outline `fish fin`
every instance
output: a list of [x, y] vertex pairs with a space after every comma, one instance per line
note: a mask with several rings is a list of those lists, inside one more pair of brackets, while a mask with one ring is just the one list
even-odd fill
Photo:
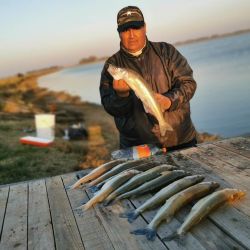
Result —
[[169, 131], [173, 131], [173, 129], [167, 122], [163, 122], [159, 124], [160, 132], [161, 136], [165, 136], [166, 132]]
[[73, 186], [75, 185], [69, 185], [65, 187], [65, 190], [73, 190], [75, 188]]
[[115, 200], [111, 200], [108, 199], [104, 200], [103, 205], [105, 207], [113, 205], [114, 201]]
[[176, 232], [178, 231], [174, 232], [167, 236], [162, 239], [164, 241], [170, 241], [174, 240], [178, 242], [176, 243], [179, 245], [185, 245], [185, 238], [184, 234], [179, 234]]
[[146, 235], [147, 231], [147, 228], [140, 228], [142, 229], [137, 229], [129, 232], [132, 234], [139, 235]]
[[180, 235], [176, 232], [174, 232], [170, 234], [163, 238], [163, 241], [170, 241], [175, 239], [179, 239]]
[[76, 174], [76, 178], [79, 180], [80, 179], [86, 175], [82, 170], [81, 172], [80, 172]]
[[133, 211], [129, 211], [124, 213], [121, 213], [120, 216], [122, 218], [127, 218], [129, 223], [132, 223], [139, 215], [139, 213], [134, 210]]
[[[150, 109], [151, 108], [148, 108], [143, 102], [143, 106], [146, 113], [152, 113]], [[138, 95], [137, 97], [139, 98]]]
[[142, 228], [144, 229], [139, 229], [129, 232], [136, 235], [146, 235], [147, 239], [151, 241], [155, 240], [156, 236], [156, 231], [155, 229], [147, 228]]
[[92, 193], [95, 193], [99, 191], [100, 189], [96, 186], [90, 186], [89, 189]]
[[173, 171], [169, 171], [167, 170], [168, 171], [164, 171], [159, 174], [161, 175], [168, 175]]

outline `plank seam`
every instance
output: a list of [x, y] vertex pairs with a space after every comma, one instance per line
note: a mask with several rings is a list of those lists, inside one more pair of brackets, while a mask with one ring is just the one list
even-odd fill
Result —
[[63, 184], [64, 189], [68, 200], [69, 202], [70, 207], [75, 221], [79, 234], [81, 240], [84, 248], [85, 249], [84, 243], [82, 238], [78, 224], [76, 219], [75, 214], [73, 211], [73, 210], [69, 197], [67, 192], [66, 191], [66, 187], [62, 177], [61, 175], [60, 177]]
[[[99, 218], [98, 219], [98, 220], [101, 224], [103, 228], [106, 233], [106, 234], [110, 241], [113, 247], [114, 250], [115, 248], [115, 247], [112, 240], [111, 239], [108, 232], [107, 232], [105, 227], [101, 219]], [[96, 206], [93, 206], [95, 207], [91, 207], [95, 210], [95, 214], [99, 217], [98, 215], [98, 212]], [[90, 194], [89, 196], [88, 192], [84, 191], [82, 192], [85, 192], [89, 200], [90, 200]]]
[[[204, 162], [194, 159], [188, 155], [183, 155], [182, 153], [182, 156], [187, 158], [191, 160], [192, 161], [197, 162], [195, 163], [206, 165], [207, 166]], [[249, 216], [246, 214], [242, 211], [236, 206], [235, 207], [232, 203], [232, 205], [234, 208], [235, 209], [243, 215], [245, 216]], [[232, 166], [234, 165], [229, 164]], [[225, 163], [227, 163], [226, 161]]]
[[236, 153], [236, 152], [231, 149], [224, 147], [220, 145], [217, 145], [216, 142], [215, 142], [211, 143], [211, 144], [217, 147], [230, 152], [236, 155], [240, 155], [242, 157], [247, 159], [248, 161], [250, 158], [250, 157], [248, 157], [239, 152]]
[[51, 211], [50, 201], [49, 199], [47, 185], [47, 177], [45, 180], [45, 184], [46, 192], [48, 203], [50, 218], [52, 230], [54, 242], [54, 248], [57, 249], [56, 247], [56, 243], [54, 229], [52, 218]]
[[[158, 229], [157, 232], [157, 236], [158, 238], [163, 244], [166, 248], [167, 249], [169, 250], [169, 248], [166, 244], [165, 241], [162, 240], [158, 232]], [[145, 218], [142, 212], [140, 215], [140, 218], [141, 216], [143, 220], [148, 224], [149, 224], [149, 220], [146, 219], [146, 216]], [[136, 207], [133, 203], [133, 202], [128, 199], [127, 199], [132, 205], [135, 209]]]
[[8, 186], [8, 193], [6, 201], [5, 209], [3, 219], [3, 221], [0, 233], [0, 242], [1, 242], [3, 230], [5, 219], [7, 209], [9, 197], [10, 191], [10, 186]]
[[227, 235], [236, 242], [244, 248], [249, 249], [247, 246], [243, 245], [241, 241], [240, 241], [236, 238], [235, 238], [233, 234], [231, 234], [222, 227], [221, 227], [219, 223], [215, 222], [217, 221], [213, 219], [208, 216], [207, 218], [212, 222], [210, 223], [212, 223], [216, 226]]

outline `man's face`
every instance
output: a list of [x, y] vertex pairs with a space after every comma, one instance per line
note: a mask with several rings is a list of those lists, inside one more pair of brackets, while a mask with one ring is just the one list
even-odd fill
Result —
[[132, 53], [136, 52], [140, 50], [144, 47], [146, 40], [146, 25], [142, 26], [144, 27], [138, 28], [130, 28], [124, 31], [119, 33], [119, 34], [121, 41], [122, 44], [125, 49]]

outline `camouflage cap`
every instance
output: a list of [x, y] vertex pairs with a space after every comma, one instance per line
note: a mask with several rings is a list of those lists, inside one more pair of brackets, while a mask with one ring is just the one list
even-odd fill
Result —
[[134, 6], [127, 6], [119, 11], [117, 15], [117, 21], [118, 29], [117, 27], [118, 32], [121, 32], [129, 28], [130, 27], [140, 28], [140, 27], [144, 26], [144, 19], [143, 15], [141, 11], [138, 7]]

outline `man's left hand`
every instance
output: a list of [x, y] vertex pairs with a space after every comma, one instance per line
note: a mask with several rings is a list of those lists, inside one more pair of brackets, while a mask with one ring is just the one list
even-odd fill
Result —
[[163, 95], [156, 93], [154, 93], [154, 96], [156, 100], [159, 104], [162, 112], [164, 112], [170, 108], [171, 104], [171, 100], [167, 97]]

